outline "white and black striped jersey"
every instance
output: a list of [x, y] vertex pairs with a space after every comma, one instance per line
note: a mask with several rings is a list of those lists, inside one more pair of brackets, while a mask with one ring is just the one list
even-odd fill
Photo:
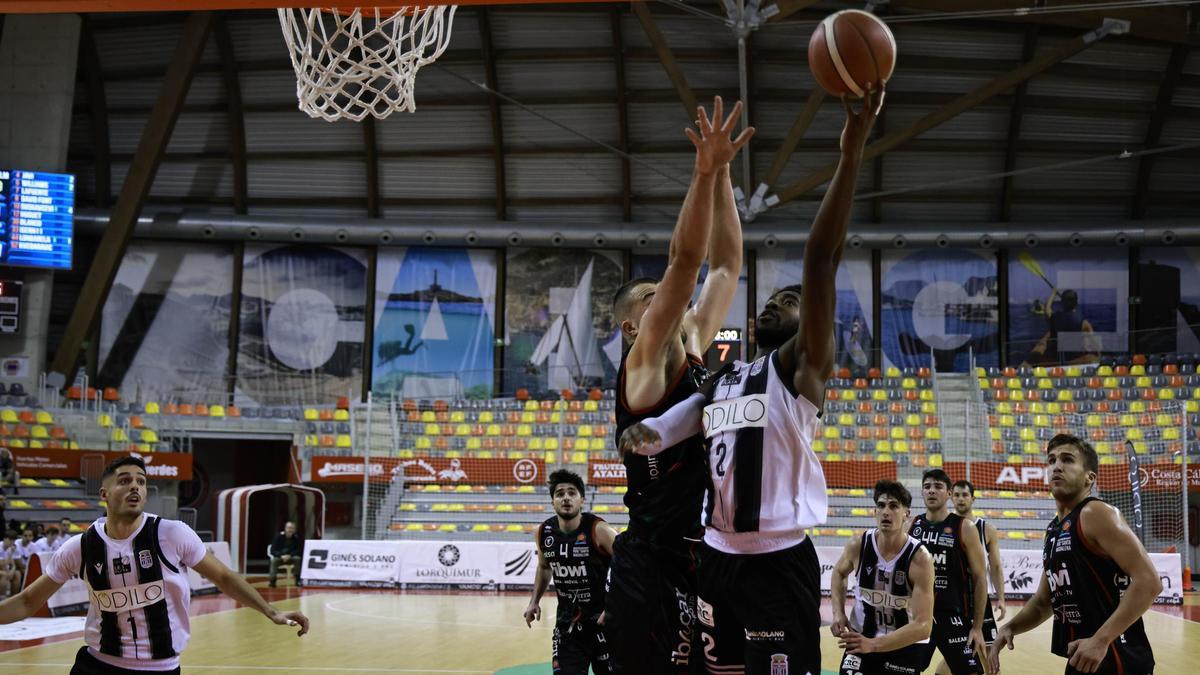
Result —
[[[850, 620], [851, 628], [867, 637], [879, 637], [891, 633], [908, 624], [911, 619], [909, 609], [912, 593], [910, 574], [911, 560], [922, 544], [914, 538], [906, 535], [907, 541], [898, 554], [890, 560], [882, 559], [876, 542], [877, 530], [873, 527], [862, 535], [861, 551], [856, 576], [855, 602]], [[929, 642], [927, 638], [919, 642]]]
[[98, 660], [119, 668], [150, 671], [172, 670], [178, 667], [180, 654], [187, 644], [190, 633], [189, 615], [190, 589], [186, 569], [199, 563], [207, 553], [198, 535], [184, 523], [143, 513], [141, 525], [128, 539], [113, 540], [104, 532], [106, 518], [100, 518], [82, 534], [71, 538], [55, 553], [47, 567], [46, 574], [57, 583], [63, 583], [77, 575], [88, 584], [90, 601], [84, 636], [89, 652]]
[[818, 423], [819, 408], [793, 390], [792, 381], [780, 377], [777, 350], [750, 363], [736, 362], [733, 369], [716, 383], [711, 399], [703, 408], [702, 421], [709, 459], [709, 481], [703, 513], [706, 542], [715, 549], [729, 553], [764, 553], [784, 549], [803, 541], [805, 529], [825, 522], [828, 508], [825, 480], [821, 464], [811, 447]]

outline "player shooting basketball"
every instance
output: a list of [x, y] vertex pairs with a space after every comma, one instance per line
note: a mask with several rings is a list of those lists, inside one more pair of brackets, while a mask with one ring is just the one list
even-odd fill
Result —
[[629, 427], [619, 439], [621, 452], [652, 457], [697, 433], [704, 434], [707, 457], [709, 483], [703, 513], [705, 533], [699, 568], [700, 589], [697, 614], [708, 672], [731, 672], [740, 666], [750, 675], [784, 672], [820, 672], [820, 570], [814, 546], [803, 530], [826, 521], [828, 507], [823, 471], [812, 445], [834, 358], [835, 278], [845, 241], [856, 182], [865, 143], [884, 101], [882, 87], [870, 87], [859, 111], [843, 98], [847, 119], [841, 139], [841, 159], [812, 226], [805, 250], [802, 287], [787, 287], [774, 293], [758, 320], [756, 337], [762, 355], [753, 363], [737, 362], [726, 373], [660, 416]]

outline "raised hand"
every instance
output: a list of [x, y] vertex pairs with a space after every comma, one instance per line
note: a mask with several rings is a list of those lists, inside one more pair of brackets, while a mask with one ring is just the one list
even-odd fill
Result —
[[861, 111], [855, 110], [850, 98], [844, 96], [842, 100], [843, 106], [847, 114], [847, 121], [840, 140], [840, 146], [843, 153], [861, 153], [868, 137], [882, 108], [885, 97], [885, 88], [881, 85], [877, 90], [874, 84], [868, 84], [866, 95], [862, 98], [863, 106]]
[[727, 119], [723, 119], [724, 110], [722, 98], [718, 95], [714, 100], [713, 116], [711, 122], [703, 106], [697, 108], [697, 130], [685, 127], [685, 133], [697, 149], [696, 166], [697, 173], [711, 174], [727, 164], [754, 134], [755, 130], [752, 126], [744, 130], [735, 138], [730, 138], [742, 111], [743, 104], [739, 100]]

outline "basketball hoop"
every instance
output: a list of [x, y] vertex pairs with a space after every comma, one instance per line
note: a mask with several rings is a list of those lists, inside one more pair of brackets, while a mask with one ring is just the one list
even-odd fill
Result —
[[298, 107], [311, 117], [334, 121], [341, 119], [362, 120], [369, 115], [381, 120], [395, 111], [415, 112], [414, 86], [417, 70], [437, 59], [448, 46], [456, 6], [394, 6], [384, 7], [343, 9], [331, 8], [280, 8], [278, 13], [297, 79]]

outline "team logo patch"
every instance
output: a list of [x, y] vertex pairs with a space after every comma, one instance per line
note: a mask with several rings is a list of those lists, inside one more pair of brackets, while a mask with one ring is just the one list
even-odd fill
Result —
[[149, 550], [142, 550], [138, 552], [139, 565], [143, 569], [150, 569], [153, 565], [153, 556]]
[[543, 546], [545, 548], [552, 548], [554, 544], [554, 539], [552, 536], [548, 536], [544, 539]]
[[581, 533], [577, 536], [576, 541], [581, 542], [585, 542], [586, 538], [585, 534]]
[[912, 535], [917, 538], [921, 538], [922, 530], [920, 526], [917, 526], [912, 528]]
[[706, 626], [711, 627], [715, 627], [712, 605], [706, 602], [697, 595], [697, 616], [699, 621]]
[[115, 574], [122, 575], [132, 572], [132, 565], [130, 557], [119, 557], [112, 560], [113, 570]]
[[789, 670], [788, 663], [788, 658], [786, 654], [772, 654], [770, 664], [770, 675], [788, 675]]
[[948, 526], [946, 526], [943, 530], [945, 534], [951, 534], [954, 532], [953, 531], [952, 527]]
[[[766, 362], [766, 357], [764, 356], [757, 359], [752, 365], [750, 371], [750, 375], [754, 376], [759, 374], [765, 366]], [[771, 674], [774, 675], [774, 670]], [[786, 662], [786, 656], [785, 658], [785, 664]], [[786, 671], [786, 665], [785, 667], [785, 673]]]
[[1071, 521], [1065, 521], [1062, 525], [1062, 530], [1065, 532], [1069, 531], [1071, 527]]
[[906, 585], [906, 572], [902, 571], [895, 572], [894, 583], [898, 585]]
[[92, 566], [96, 569], [97, 574], [103, 574], [103, 563], [96, 563]]

